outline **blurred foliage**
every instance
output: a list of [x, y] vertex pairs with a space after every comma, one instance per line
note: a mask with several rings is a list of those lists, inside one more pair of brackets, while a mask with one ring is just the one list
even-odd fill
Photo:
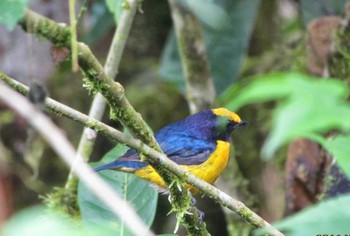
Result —
[[301, 10], [303, 18], [304, 24], [306, 25], [312, 20], [323, 16], [332, 15], [342, 15], [344, 12], [344, 7], [347, 1], [348, 0], [322, 0], [314, 1], [304, 0], [300, 0]]
[[298, 137], [311, 137], [318, 133], [324, 133], [333, 129], [339, 129], [345, 131], [350, 130], [350, 123], [342, 117], [350, 117], [350, 106], [346, 101], [348, 94], [348, 89], [346, 85], [340, 81], [332, 80], [312, 79], [306, 76], [299, 74], [274, 74], [259, 77], [245, 89], [241, 90], [239, 95], [234, 97], [231, 103], [227, 104], [227, 107], [233, 110], [237, 110], [241, 106], [256, 102], [261, 102], [271, 100], [276, 100], [285, 101], [280, 103], [272, 119], [272, 130], [263, 148], [262, 153], [265, 157], [270, 156], [282, 145]]
[[10, 123], [14, 120], [15, 116], [13, 112], [12, 111], [8, 111], [4, 110], [6, 111], [0, 111], [0, 126], [2, 126]]
[[[137, 79], [126, 87], [126, 94], [130, 97], [130, 101], [138, 112], [141, 114], [148, 124], [155, 132], [164, 126], [179, 120], [188, 115], [186, 102], [184, 98], [176, 88], [172, 85], [163, 81], [155, 79], [155, 73], [144, 73], [141, 78]], [[140, 93], [140, 89], [142, 86], [142, 93]]]
[[13, 30], [16, 25], [18, 20], [24, 15], [24, 11], [27, 6], [29, 1], [27, 0], [3, 0], [1, 1], [0, 2], [0, 23], [4, 24], [8, 30]]
[[119, 20], [123, 9], [123, 7], [128, 7], [126, 2], [122, 0], [106, 0], [106, 3], [109, 10], [113, 15], [116, 23], [118, 23]]
[[311, 235], [347, 235], [349, 232], [348, 221], [350, 217], [350, 195], [345, 195], [331, 199], [322, 201], [315, 205], [307, 208], [303, 210], [303, 211], [292, 216], [284, 219], [274, 225], [288, 236]]
[[95, 227], [91, 225], [82, 227], [82, 225], [78, 222], [58, 214], [54, 212], [50, 212], [46, 210], [44, 206], [36, 206], [24, 210], [18, 213], [11, 218], [4, 226], [0, 231], [0, 235], [5, 236], [16, 236], [20, 235], [33, 236], [45, 236], [49, 235], [54, 236], [58, 236], [62, 235], [69, 236], [80, 236], [115, 235], [115, 233], [107, 230], [109, 229], [99, 227]]
[[91, 19], [91, 27], [89, 31], [84, 34], [80, 40], [84, 41], [88, 45], [92, 46], [98, 43], [98, 41], [102, 39], [101, 38], [105, 37], [110, 30], [111, 27], [114, 26], [115, 21], [113, 16], [108, 9], [104, 1], [95, 1], [95, 2], [91, 7], [89, 12], [89, 16]]
[[[259, 5], [260, 0], [242, 1], [219, 0], [213, 1], [208, 0], [202, 1], [190, 0], [192, 1], [180, 1], [184, 6], [190, 10], [201, 20], [209, 63], [213, 79], [218, 93], [221, 93], [228, 85], [233, 83], [239, 73], [241, 64], [247, 49], [250, 35], [252, 31], [256, 13]], [[175, 34], [171, 33], [163, 52], [160, 68], [160, 73], [161, 77], [178, 85], [180, 89], [184, 90], [184, 82], [180, 58], [178, 53]], [[233, 23], [235, 27], [231, 27]]]
[[334, 152], [336, 146], [345, 151], [339, 151], [340, 156], [350, 152], [350, 146], [346, 145], [346, 137], [329, 141], [323, 140], [322, 135], [333, 130], [337, 130], [347, 133], [350, 129], [350, 122], [343, 117], [350, 117], [350, 105], [346, 100], [349, 95], [348, 89], [345, 83], [335, 80], [327, 80], [312, 78], [301, 74], [290, 73], [286, 74], [275, 74], [260, 76], [237, 94], [230, 94], [235, 98], [225, 106], [235, 111], [241, 107], [248, 104], [272, 100], [280, 100], [279, 104], [273, 114], [271, 125], [271, 131], [262, 149], [262, 155], [266, 158], [271, 156], [282, 145], [297, 138], [304, 137], [310, 138], [320, 142], [334, 154], [339, 154]]
[[336, 161], [348, 178], [350, 178], [350, 149], [349, 145], [350, 141], [350, 134], [348, 133], [344, 135], [339, 135], [331, 139], [325, 139], [317, 137], [316, 139], [319, 139], [322, 144], [336, 159]]

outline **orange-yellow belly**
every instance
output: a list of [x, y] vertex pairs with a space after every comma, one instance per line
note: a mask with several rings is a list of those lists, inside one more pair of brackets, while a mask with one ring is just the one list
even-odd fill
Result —
[[[205, 162], [199, 165], [188, 165], [190, 166], [183, 165], [180, 166], [186, 169], [198, 177], [209, 183], [213, 183], [220, 175], [225, 168], [227, 164], [229, 158], [229, 154], [230, 144], [224, 141], [217, 141], [217, 147], [215, 150]], [[161, 187], [165, 187], [165, 184], [163, 180], [158, 174], [150, 165], [146, 167], [139, 170], [135, 171], [135, 174], [140, 177], [156, 184]], [[189, 185], [187, 187], [193, 192], [198, 192], [195, 188]]]

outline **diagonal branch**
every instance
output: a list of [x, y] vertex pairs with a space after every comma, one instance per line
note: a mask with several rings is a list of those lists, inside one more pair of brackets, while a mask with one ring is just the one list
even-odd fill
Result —
[[[149, 156], [149, 158], [163, 167], [168, 169], [179, 177], [198, 189], [213, 199], [220, 204], [235, 212], [242, 218], [257, 228], [268, 227], [269, 231], [267, 232], [271, 235], [281, 236], [282, 234], [276, 229], [272, 227], [269, 223], [265, 221], [241, 202], [232, 198], [228, 195], [220, 190], [200, 179], [167, 158], [164, 154], [160, 153], [148, 146], [143, 144], [140, 140], [134, 139], [117, 130], [79, 112], [48, 97], [45, 102], [46, 108], [53, 113], [62, 116], [64, 116], [77, 122], [85, 126], [93, 129], [108, 137], [116, 140]], [[22, 84], [10, 78], [4, 74], [0, 72], [0, 79], [15, 90], [25, 95], [28, 94], [28, 88]]]

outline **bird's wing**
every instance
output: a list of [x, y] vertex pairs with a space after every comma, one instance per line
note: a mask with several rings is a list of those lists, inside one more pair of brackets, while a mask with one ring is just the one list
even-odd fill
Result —
[[[161, 133], [155, 136], [159, 143], [162, 150], [167, 155], [169, 159], [180, 165], [197, 165], [201, 164], [207, 160], [216, 147], [216, 142], [210, 142], [207, 140], [203, 140], [181, 134], [176, 134], [166, 135], [166, 133]], [[127, 172], [132, 172], [140, 169], [148, 165], [148, 163], [141, 161], [139, 153], [133, 149], [129, 149], [125, 154], [116, 160], [112, 162], [99, 167], [95, 168], [95, 171], [98, 171], [108, 169], [121, 169]]]
[[212, 142], [205, 140], [195, 139], [195, 138], [182, 135], [174, 135], [168, 138], [167, 138], [162, 142], [159, 143], [164, 153], [173, 161], [180, 165], [197, 165], [201, 164], [206, 161], [214, 150], [215, 150], [216, 144]]

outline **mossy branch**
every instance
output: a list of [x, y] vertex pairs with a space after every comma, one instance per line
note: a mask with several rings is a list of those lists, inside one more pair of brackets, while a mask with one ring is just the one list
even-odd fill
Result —
[[[143, 144], [140, 140], [134, 139], [123, 133], [105, 124], [83, 114], [75, 110], [52, 99], [47, 98], [45, 102], [46, 108], [53, 113], [60, 116], [64, 116], [85, 126], [93, 129], [108, 137], [116, 140], [130, 147], [139, 151], [147, 156], [160, 166], [169, 170], [177, 176], [203, 192], [205, 194], [220, 204], [233, 211], [252, 225], [257, 228], [267, 227], [269, 235], [277, 235], [279, 236], [284, 235], [274, 228], [255, 213], [239, 201], [232, 198], [220, 190], [200, 179], [167, 158], [164, 154], [159, 152], [148, 146]], [[10, 78], [4, 74], [0, 72], [0, 79], [15, 90], [26, 96], [28, 93], [28, 88], [22, 84]]]
[[[112, 80], [104, 71], [101, 65], [92, 53], [88, 46], [82, 43], [78, 43], [78, 52], [79, 64], [82, 71], [86, 78], [86, 86], [94, 92], [99, 92], [103, 95], [110, 106], [112, 111], [111, 119], [117, 119], [123, 123], [131, 132], [135, 136], [156, 149], [160, 151], [160, 148], [153, 136], [152, 131], [142, 119], [140, 115], [136, 112], [127, 99], [124, 93], [124, 88], [119, 83]], [[26, 10], [24, 18], [18, 23], [28, 32], [33, 33], [46, 38], [58, 46], [70, 48], [70, 32], [69, 27], [63, 26], [30, 10]]]
[[[94, 93], [98, 92], [102, 94], [111, 108], [111, 118], [121, 121], [125, 127], [127, 127], [132, 134], [146, 144], [158, 151], [162, 152], [150, 129], [140, 116], [130, 104], [124, 93], [124, 88], [118, 82], [114, 82], [104, 71], [101, 65], [86, 45], [82, 43], [78, 43], [78, 55], [79, 63], [82, 73], [86, 76], [85, 85]], [[204, 224], [198, 224], [198, 217], [195, 213], [190, 216], [184, 217], [188, 211], [195, 212], [194, 208], [190, 206], [189, 193], [183, 182], [171, 172], [158, 163], [146, 156], [145, 160], [151, 164], [167, 184], [173, 200], [171, 202], [173, 210], [177, 212], [179, 221], [181, 221], [191, 235], [203, 234], [203, 230]], [[25, 15], [19, 23], [27, 32], [33, 33], [46, 38], [58, 46], [70, 48], [70, 32], [68, 27], [59, 25], [55, 22], [32, 11], [26, 10]]]
[[[138, 8], [138, 4], [137, 0], [129, 0], [128, 8], [123, 10], [116, 30], [112, 41], [104, 67], [104, 71], [109, 78], [115, 78], [118, 70], [121, 59], [134, 17]], [[84, 158], [85, 161], [88, 161], [93, 150], [95, 142], [97, 136], [95, 131], [91, 129], [86, 127], [83, 131], [82, 135], [80, 139], [77, 152], [80, 157]], [[102, 119], [106, 106], [106, 101], [103, 96], [99, 93], [97, 93], [92, 101], [89, 113], [89, 116], [98, 120]], [[68, 189], [76, 189], [77, 181], [75, 177], [70, 173], [67, 180], [65, 188]]]
[[168, 0], [170, 7], [172, 18], [177, 40], [178, 50], [180, 55], [184, 74], [187, 93], [187, 100], [192, 114], [210, 107], [214, 101], [215, 97], [215, 87], [211, 75], [208, 62], [201, 24], [196, 16], [191, 12], [185, 8], [176, 0]]

